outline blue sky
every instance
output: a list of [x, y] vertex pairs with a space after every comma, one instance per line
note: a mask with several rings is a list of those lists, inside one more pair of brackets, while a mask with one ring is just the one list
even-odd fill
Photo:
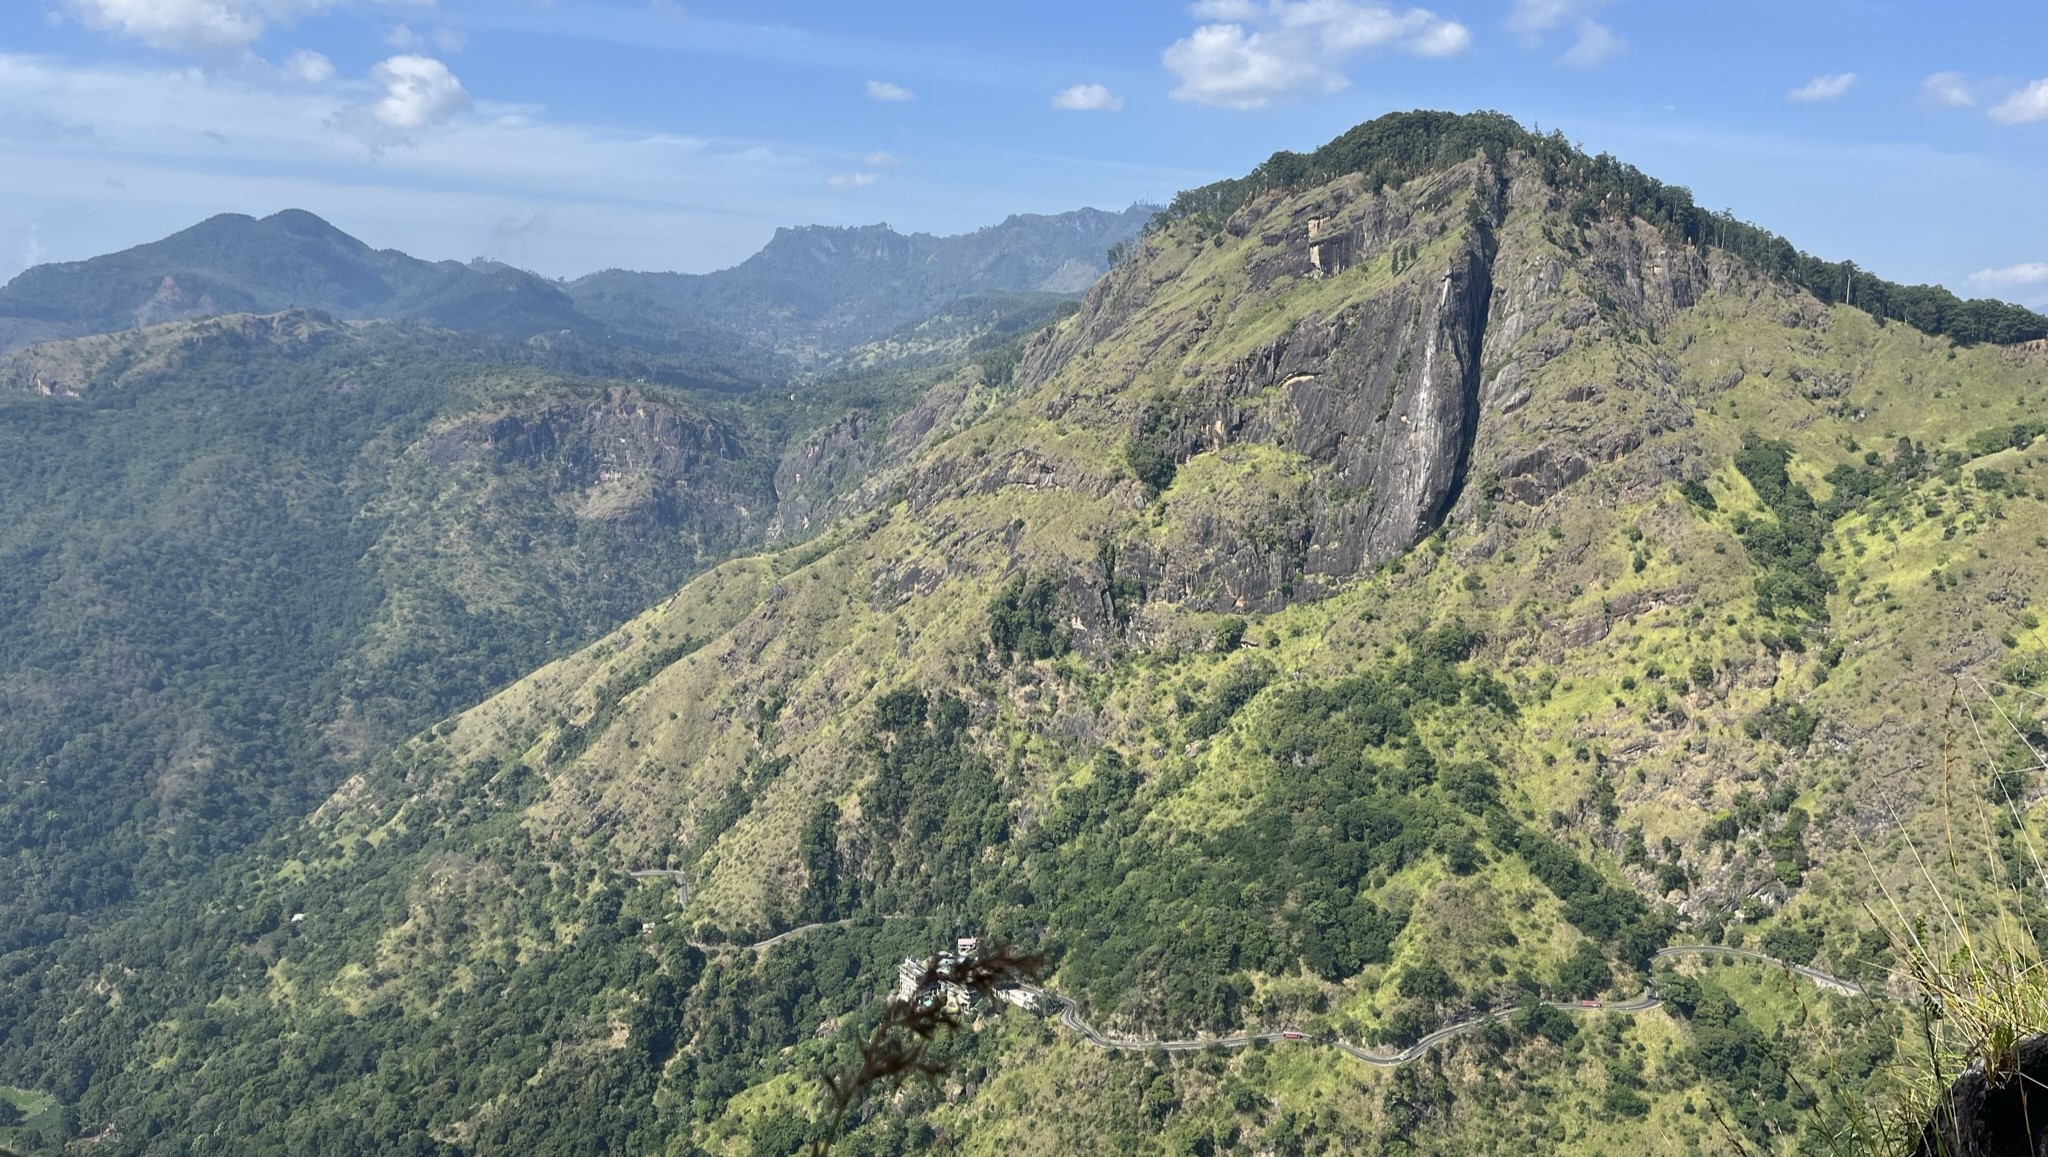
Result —
[[0, 277], [38, 261], [75, 259], [155, 238], [216, 212], [312, 209], [371, 243], [434, 258], [495, 257], [561, 277], [609, 266], [703, 271], [740, 261], [782, 224], [887, 222], [905, 231], [963, 232], [1012, 214], [1165, 199], [1178, 189], [1245, 172], [1277, 148], [1310, 149], [1359, 121], [1403, 108], [1498, 109], [1622, 157], [1829, 258], [1852, 258], [1882, 275], [2048, 305], [2048, 2], [1474, 0], [1417, 7], [1348, 0], [991, 4], [754, 0], [9, 0], [0, 23]]

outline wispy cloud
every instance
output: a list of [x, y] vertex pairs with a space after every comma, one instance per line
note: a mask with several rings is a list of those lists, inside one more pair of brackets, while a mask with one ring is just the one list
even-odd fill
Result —
[[872, 100], [880, 102], [907, 102], [915, 99], [915, 93], [908, 88], [894, 83], [877, 80], [869, 80], [866, 85], [866, 94]]
[[1980, 270], [1970, 275], [1970, 280], [1974, 283], [1990, 287], [2048, 287], [2048, 262], [2028, 262], [2005, 267]]
[[1038, 92], [1059, 62], [1031, 58], [1010, 44], [922, 42], [909, 36], [852, 35], [787, 20], [725, 20], [694, 8], [684, 18], [674, 11], [647, 5], [549, 2], [545, 0], [522, 0], [488, 5], [466, 5], [460, 13], [464, 27], [627, 46], [637, 51], [661, 51], [895, 77], [900, 85], [919, 78], [963, 84], [997, 86], [1025, 92]]
[[66, 0], [65, 8], [88, 27], [129, 37], [161, 50], [218, 56], [240, 54], [261, 37], [270, 23], [287, 21], [334, 5], [338, 0]]
[[0, 110], [70, 128], [37, 136], [0, 131], [0, 243], [40, 221], [51, 260], [70, 260], [151, 239], [223, 210], [263, 214], [300, 206], [423, 256], [466, 258], [485, 250], [493, 221], [525, 220], [546, 205], [551, 228], [526, 240], [521, 260], [554, 273], [581, 273], [607, 264], [702, 269], [743, 259], [781, 223], [832, 219], [835, 204], [812, 160], [753, 142], [716, 143], [688, 136], [552, 121], [539, 110], [478, 101], [435, 70], [389, 66], [380, 75], [305, 85], [278, 75], [174, 67], [82, 66], [0, 52]]
[[2048, 121], [2048, 77], [2035, 81], [2008, 97], [1988, 112], [1991, 119], [2001, 124], [2012, 125], [2036, 123]]
[[1977, 102], [1968, 80], [1963, 74], [1949, 71], [1933, 73], [1922, 82], [1921, 91], [1923, 103], [1935, 108], [1959, 109], [1973, 107]]
[[863, 162], [871, 168], [887, 168], [894, 167], [900, 164], [900, 158], [886, 151], [875, 151], [866, 155]]
[[[61, 0], [62, 9], [88, 28], [130, 38], [157, 49], [224, 60], [246, 55], [273, 25], [289, 24], [300, 18], [347, 6], [358, 0]], [[425, 44], [403, 24], [392, 29], [390, 43], [403, 51], [415, 50]], [[386, 6], [432, 9], [436, 0], [374, 0]], [[451, 52], [446, 39], [437, 35], [436, 44]]]
[[1071, 111], [1120, 111], [1124, 106], [1124, 101], [1104, 85], [1091, 83], [1072, 86], [1055, 94], [1052, 99], [1053, 107]]
[[1595, 68], [1624, 53], [1628, 44], [1604, 24], [1590, 19], [1582, 19], [1578, 24], [1576, 41], [1573, 46], [1558, 58], [1558, 64], [1579, 68]]
[[854, 190], [868, 188], [877, 184], [880, 178], [876, 173], [857, 171], [835, 174], [827, 178], [826, 185], [835, 190]]
[[2026, 262], [1998, 268], [1984, 269], [1971, 274], [1968, 279], [1971, 288], [1980, 293], [2040, 308], [2048, 305], [2048, 262]]
[[308, 85], [321, 85], [333, 79], [337, 72], [331, 60], [319, 53], [307, 50], [300, 50], [287, 57], [282, 66], [283, 74], [298, 83]]
[[1506, 26], [1528, 49], [1539, 49], [1549, 42], [1550, 34], [1569, 27], [1574, 34], [1573, 44], [1554, 61], [1563, 66], [1588, 69], [1597, 67], [1626, 52], [1629, 44], [1606, 24], [1594, 18], [1593, 14], [1608, 4], [1610, 0], [1514, 0]]
[[1196, 19], [1208, 21], [1163, 51], [1162, 64], [1181, 81], [1171, 94], [1177, 100], [1249, 110], [1262, 108], [1284, 98], [1338, 92], [1350, 84], [1345, 68], [1354, 57], [1372, 49], [1391, 48], [1421, 57], [1444, 57], [1462, 52], [1472, 43], [1469, 29], [1430, 10], [1348, 0], [1198, 0], [1188, 9]]
[[1787, 99], [1800, 102], [1820, 102], [1836, 100], [1845, 95], [1859, 78], [1853, 71], [1817, 76], [1804, 85], [1787, 93]]

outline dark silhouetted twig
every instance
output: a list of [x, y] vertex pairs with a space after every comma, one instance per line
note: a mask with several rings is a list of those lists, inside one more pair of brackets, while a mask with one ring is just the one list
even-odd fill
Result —
[[965, 1027], [947, 994], [958, 990], [984, 1000], [995, 1001], [1000, 988], [1037, 979], [1047, 964], [1044, 957], [999, 945], [960, 960], [944, 954], [930, 958], [907, 1000], [891, 998], [883, 1016], [860, 1047], [859, 1063], [851, 1069], [822, 1076], [832, 1109], [828, 1129], [811, 1143], [811, 1157], [825, 1157], [842, 1133], [847, 1118], [875, 1086], [884, 1085], [893, 1092], [914, 1076], [934, 1085], [950, 1071], [946, 1061], [930, 1059], [928, 1051], [941, 1031], [955, 1032]]

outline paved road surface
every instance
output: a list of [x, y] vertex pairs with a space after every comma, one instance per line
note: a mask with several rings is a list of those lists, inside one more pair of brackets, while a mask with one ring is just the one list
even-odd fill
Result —
[[[1276, 1032], [1194, 1040], [1113, 1037], [1104, 1034], [1082, 1019], [1073, 1000], [1054, 991], [1026, 986], [1028, 990], [1060, 1007], [1060, 1023], [1095, 1046], [1122, 1051], [1197, 1051], [1214, 1046], [1229, 1049], [1247, 1048], [1255, 1043], [1296, 1041], [1329, 1045], [1362, 1062], [1379, 1067], [1394, 1067], [1415, 1061], [1437, 1045], [1473, 1030], [1490, 1020], [1513, 1014], [1514, 1009], [1496, 1010], [1440, 1027], [1404, 1049], [1391, 1052], [1370, 1051], [1335, 1038], [1315, 1038], [1299, 1033]], [[1674, 946], [1656, 953], [1654, 959], [1672, 959], [1683, 956], [1718, 956], [1739, 958], [1773, 965], [1843, 995], [1866, 995], [1861, 986], [1807, 966], [1797, 965], [1751, 951], [1712, 945]], [[1640, 997], [1624, 1002], [1545, 1002], [1548, 1006], [1569, 1013], [1641, 1013], [1660, 1007], [1662, 1002], [1652, 990]]]
[[1805, 965], [1794, 964], [1760, 953], [1743, 949], [1711, 945], [1688, 945], [1668, 948], [1655, 954], [1653, 959], [1666, 959], [1681, 956], [1718, 956], [1738, 958], [1774, 965], [1836, 993], [1848, 996], [1870, 995], [1859, 985]]
[[[1055, 1003], [1061, 1008], [1060, 1023], [1096, 1046], [1121, 1051], [1196, 1051], [1213, 1046], [1229, 1049], [1246, 1048], [1257, 1042], [1302, 1041], [1329, 1045], [1364, 1063], [1381, 1067], [1394, 1067], [1417, 1060], [1435, 1046], [1477, 1028], [1488, 1021], [1512, 1014], [1514, 1009], [1495, 1010], [1445, 1025], [1397, 1052], [1373, 1052], [1333, 1038], [1314, 1039], [1299, 1033], [1276, 1032], [1206, 1039], [1178, 1040], [1108, 1037], [1083, 1021], [1073, 1000], [1046, 989], [1024, 986], [1027, 990]], [[1844, 996], [1882, 995], [1866, 993], [1862, 986], [1811, 967], [1785, 961], [1757, 952], [1723, 945], [1673, 945], [1654, 954], [1652, 960], [1668, 960], [1686, 956], [1718, 956], [1769, 964]], [[1632, 1000], [1620, 1002], [1545, 1002], [1548, 1006], [1571, 1014], [1600, 1013], [1636, 1014], [1662, 1006], [1653, 989]], [[851, 925], [852, 919], [802, 925], [750, 945], [691, 944], [703, 951], [759, 951], [819, 929]], [[690, 891], [683, 871], [648, 869], [631, 871], [632, 878], [672, 878], [678, 886], [678, 905], [687, 905]]]
[[857, 922], [850, 918], [837, 921], [801, 925], [752, 944], [713, 944], [690, 941], [691, 946], [707, 952], [734, 952], [763, 950], [792, 939], [820, 929], [849, 926]]

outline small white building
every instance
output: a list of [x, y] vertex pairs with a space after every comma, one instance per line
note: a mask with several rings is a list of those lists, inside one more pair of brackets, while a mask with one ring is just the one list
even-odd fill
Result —
[[914, 957], [905, 957], [899, 967], [899, 981], [895, 997], [900, 1001], [907, 1002], [914, 997], [923, 980], [925, 969], [925, 963]]
[[[972, 1008], [972, 993], [963, 986], [949, 981], [940, 981], [935, 992], [924, 987], [927, 964], [916, 957], [905, 957], [899, 966], [898, 983], [894, 998], [903, 1003], [932, 998], [935, 994], [949, 1013], [957, 1016], [966, 1014]], [[937, 962], [940, 971], [948, 970], [960, 961], [951, 953], [941, 953]]]

